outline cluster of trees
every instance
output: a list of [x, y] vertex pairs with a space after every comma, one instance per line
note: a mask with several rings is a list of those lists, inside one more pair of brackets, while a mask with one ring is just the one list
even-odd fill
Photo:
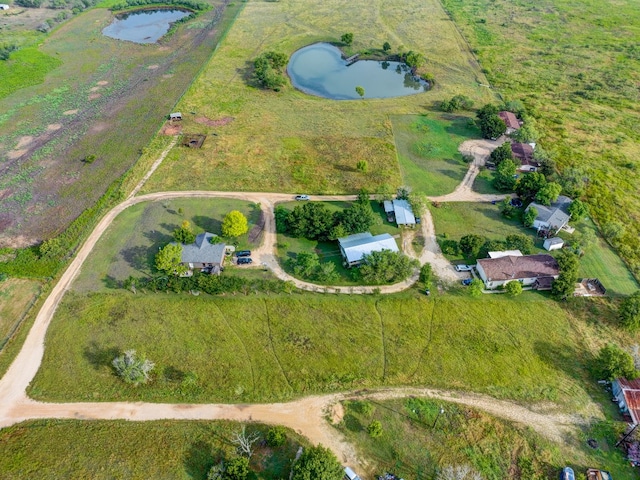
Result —
[[620, 305], [618, 314], [622, 325], [630, 331], [637, 331], [640, 327], [640, 291], [638, 291], [625, 298], [625, 300]]
[[600, 350], [596, 360], [596, 372], [602, 378], [609, 380], [613, 380], [617, 378], [622, 377], [630, 380], [638, 377], [639, 373], [636, 367], [634, 359], [631, 354], [614, 344], [610, 343]]
[[40, 8], [43, 2], [43, 0], [16, 0], [13, 2], [17, 5], [27, 8]]
[[563, 249], [556, 258], [558, 262], [560, 270], [559, 277], [552, 283], [552, 294], [555, 298], [560, 300], [565, 299], [573, 294], [578, 277], [579, 260], [577, 255], [569, 250]]
[[402, 54], [401, 55], [401, 60], [414, 70], [415, 70], [426, 64], [426, 59], [422, 53], [416, 52], [410, 50]]
[[338, 276], [335, 270], [335, 264], [330, 262], [321, 263], [319, 257], [316, 253], [308, 252], [300, 252], [295, 257], [287, 259], [287, 264], [293, 271], [295, 275], [306, 280], [315, 281], [325, 283], [335, 280]]
[[276, 221], [276, 226], [278, 233], [288, 233], [293, 236], [322, 241], [334, 240], [351, 234], [365, 232], [373, 225], [380, 222], [379, 218], [374, 212], [371, 206], [368, 193], [361, 192], [356, 202], [350, 207], [340, 211], [333, 212], [329, 210], [325, 204], [317, 202], [310, 202], [297, 206], [290, 212], [283, 207], [277, 207], [275, 211]]
[[284, 85], [286, 81], [284, 76], [281, 70], [287, 65], [287, 56], [283, 53], [272, 51], [268, 51], [256, 58], [254, 62], [254, 76], [259, 85], [267, 89], [272, 89], [278, 91], [280, 87]]
[[357, 272], [365, 283], [372, 285], [389, 284], [400, 282], [404, 280], [410, 276], [415, 268], [419, 265], [418, 261], [407, 256], [399, 252], [394, 252], [387, 250], [377, 252], [373, 252], [369, 255], [365, 255], [361, 264]]
[[472, 110], [474, 102], [468, 97], [464, 95], [455, 95], [449, 100], [445, 100], [441, 102], [440, 107], [442, 111], [447, 112], [453, 112], [463, 110]]
[[7, 60], [11, 57], [10, 56], [13, 51], [17, 50], [18, 47], [14, 44], [3, 44], [5, 45], [0, 45], [0, 60]]
[[462, 254], [468, 258], [483, 258], [487, 257], [489, 251], [519, 250], [525, 255], [531, 254], [534, 247], [533, 239], [529, 236], [524, 234], [513, 234], [509, 235], [503, 240], [489, 239], [483, 236], [475, 234], [468, 234], [460, 238], [460, 242], [450, 239], [446, 239], [439, 240], [440, 245], [443, 252], [449, 255], [457, 255]]
[[493, 139], [498, 138], [506, 132], [506, 124], [498, 115], [498, 109], [495, 105], [487, 104], [479, 109], [476, 114], [477, 118], [477, 123], [484, 138]]
[[138, 6], [142, 6], [156, 4], [181, 6], [191, 10], [200, 11], [208, 10], [210, 7], [207, 3], [194, 0], [162, 0], [161, 2], [158, 0], [127, 0], [111, 7], [111, 10], [116, 11]]
[[354, 36], [353, 33], [346, 33], [341, 36], [341, 42], [346, 45], [349, 46], [353, 43]]

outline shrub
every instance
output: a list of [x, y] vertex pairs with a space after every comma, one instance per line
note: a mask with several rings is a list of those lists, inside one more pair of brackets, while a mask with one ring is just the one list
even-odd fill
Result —
[[285, 77], [282, 74], [282, 68], [286, 65], [287, 57], [281, 53], [270, 51], [268, 51], [256, 58], [254, 62], [254, 76], [260, 86], [269, 89], [277, 90], [286, 83]]
[[238, 237], [248, 232], [248, 222], [246, 217], [238, 210], [233, 210], [227, 214], [223, 220], [221, 229], [223, 236], [230, 238]]
[[357, 162], [357, 170], [362, 171], [360, 172], [366, 173], [368, 170], [368, 166], [369, 168], [368, 162], [365, 160], [361, 160]]
[[126, 350], [123, 355], [117, 357], [113, 360], [112, 364], [116, 372], [126, 383], [130, 383], [136, 386], [148, 382], [150, 373], [153, 369], [155, 364], [143, 357], [138, 357], [135, 350]]
[[431, 265], [428, 263], [426, 263], [421, 267], [420, 272], [419, 281], [425, 285], [425, 287], [429, 287], [431, 283], [433, 274]]
[[640, 291], [636, 291], [631, 295], [624, 299], [619, 309], [619, 318], [624, 327], [632, 331], [637, 331], [640, 327]]
[[522, 285], [519, 281], [511, 281], [507, 283], [505, 287], [505, 291], [511, 296], [517, 296], [521, 294], [523, 290]]
[[632, 355], [611, 343], [601, 349], [597, 358], [597, 371], [600, 376], [609, 380], [613, 380], [617, 378], [622, 377], [630, 380], [638, 377], [638, 372], [635, 367], [634, 361]]
[[346, 33], [341, 36], [341, 41], [346, 45], [351, 45], [353, 42], [354, 37], [353, 33]]
[[378, 438], [383, 435], [383, 430], [382, 423], [377, 420], [373, 420], [367, 427], [367, 431], [369, 435], [373, 438]]
[[273, 447], [279, 447], [285, 444], [287, 439], [287, 436], [285, 428], [280, 426], [276, 426], [269, 429], [266, 435], [266, 441], [268, 446]]

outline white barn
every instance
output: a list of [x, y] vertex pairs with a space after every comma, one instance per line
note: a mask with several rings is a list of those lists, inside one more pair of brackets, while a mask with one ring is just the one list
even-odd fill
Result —
[[388, 250], [394, 252], [398, 252], [399, 250], [395, 240], [390, 234], [386, 233], [374, 236], [369, 232], [365, 232], [352, 235], [338, 239], [341, 253], [348, 267], [357, 266], [361, 263], [364, 256], [376, 251]]

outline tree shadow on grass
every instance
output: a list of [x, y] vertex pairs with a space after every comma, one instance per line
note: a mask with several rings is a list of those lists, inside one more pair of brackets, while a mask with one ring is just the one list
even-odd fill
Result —
[[353, 415], [348, 413], [343, 416], [343, 422], [346, 428], [350, 431], [355, 432], [359, 432], [363, 430], [363, 427], [359, 420]]
[[182, 382], [186, 376], [185, 372], [173, 366], [166, 366], [163, 371], [163, 375], [166, 380], [172, 382]]
[[101, 347], [95, 342], [91, 342], [88, 347], [85, 347], [83, 354], [84, 358], [92, 365], [95, 370], [99, 370], [104, 367], [112, 368], [112, 361], [121, 353], [120, 349], [114, 346], [108, 347]]
[[201, 215], [197, 215], [192, 218], [194, 225], [198, 226], [208, 232], [216, 234], [221, 236], [221, 229], [222, 221], [208, 216]]
[[213, 454], [212, 453], [212, 446], [204, 441], [198, 441], [190, 445], [183, 457], [183, 464], [186, 472], [190, 478], [198, 480], [205, 480], [210, 469], [216, 462]]
[[151, 265], [153, 265], [153, 258], [157, 252], [157, 248], [140, 245], [124, 249], [121, 252], [121, 257], [134, 269], [142, 273], [147, 274], [149, 273]]

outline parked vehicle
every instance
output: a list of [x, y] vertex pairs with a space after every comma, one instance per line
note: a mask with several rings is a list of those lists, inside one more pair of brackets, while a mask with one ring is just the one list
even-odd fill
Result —
[[575, 475], [573, 469], [570, 467], [564, 467], [560, 475], [560, 480], [575, 480]]
[[473, 267], [474, 266], [461, 264], [462, 265], [456, 265], [454, 266], [456, 271], [459, 272], [468, 272], [472, 271]]
[[251, 251], [249, 250], [240, 250], [235, 253], [236, 257], [247, 257], [251, 256]]
[[415, 217], [415, 220], [416, 224], [421, 224], [421, 217]]
[[252, 263], [252, 259], [249, 257], [240, 257], [238, 258], [237, 259], [237, 264], [240, 265], [246, 264], [250, 264]]
[[310, 199], [309, 195], [304, 194], [302, 195], [297, 195], [295, 198], [295, 200], [300, 201], [305, 201], [310, 200]]
[[523, 202], [522, 201], [520, 198], [512, 198], [510, 201], [510, 205], [516, 208], [520, 208], [523, 206]]
[[461, 282], [463, 286], [467, 286], [471, 285], [472, 281], [472, 279], [465, 279], [461, 281]]
[[344, 479], [347, 480], [361, 480], [361, 478], [349, 467], [345, 467], [344, 470], [345, 474]]

